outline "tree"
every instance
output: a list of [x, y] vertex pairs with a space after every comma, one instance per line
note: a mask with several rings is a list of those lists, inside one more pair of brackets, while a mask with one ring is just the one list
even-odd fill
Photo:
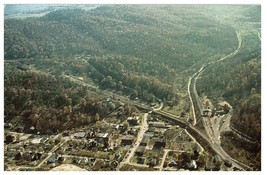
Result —
[[127, 121], [123, 123], [123, 125], [122, 132], [123, 132], [127, 131], [129, 127], [129, 123]]

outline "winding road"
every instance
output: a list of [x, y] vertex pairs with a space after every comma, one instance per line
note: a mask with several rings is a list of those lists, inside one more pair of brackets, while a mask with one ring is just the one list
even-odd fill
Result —
[[[212, 61], [206, 64], [207, 65], [202, 65], [200, 69], [191, 77], [189, 79], [188, 88], [188, 92], [192, 108], [194, 119], [193, 125], [197, 124], [196, 123], [197, 117], [195, 113], [196, 113], [196, 107], [198, 108], [199, 112], [203, 111], [202, 105], [199, 102], [199, 97], [196, 90], [196, 82], [200, 75], [206, 70], [205, 68], [209, 65], [211, 65], [220, 62], [237, 54], [239, 51], [242, 45], [242, 38], [240, 33], [237, 29], [236, 31], [236, 35], [238, 40], [238, 46], [236, 50], [225, 56], [216, 61]], [[209, 119], [202, 117], [198, 116], [203, 120], [204, 126], [210, 141], [211, 141], [211, 145], [216, 152], [225, 160], [231, 161], [233, 165], [239, 168], [244, 169], [239, 166], [240, 165], [250, 170], [252, 169], [252, 168], [234, 159], [227, 154], [223, 149], [220, 144], [220, 135], [219, 128], [213, 128]], [[195, 105], [192, 98], [196, 99], [196, 103]]]

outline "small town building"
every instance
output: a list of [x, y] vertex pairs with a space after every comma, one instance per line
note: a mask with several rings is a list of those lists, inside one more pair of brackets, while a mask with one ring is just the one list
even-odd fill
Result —
[[152, 107], [155, 107], [157, 104], [154, 102], [150, 103], [151, 108]]
[[149, 137], [145, 135], [142, 140], [140, 144], [142, 146], [147, 146], [149, 141], [150, 141], [150, 137]]
[[137, 116], [133, 117], [128, 117], [128, 119], [127, 120], [130, 125], [139, 125], [139, 117]]
[[4, 128], [11, 128], [13, 125], [10, 123], [4, 123]]
[[23, 125], [19, 125], [18, 127], [17, 125], [16, 132], [23, 132], [25, 128], [25, 126]]
[[128, 132], [128, 134], [133, 135], [137, 134], [137, 133], [136, 129], [131, 128]]
[[207, 161], [205, 165], [205, 171], [212, 171], [214, 166], [213, 167], [213, 163], [211, 161]]
[[221, 157], [219, 155], [215, 155], [213, 159], [213, 162], [216, 163], [221, 163], [222, 161]]
[[154, 137], [154, 132], [147, 132], [143, 135], [149, 137]]
[[34, 144], [40, 144], [42, 139], [43, 138], [35, 138], [31, 140], [31, 143]]
[[189, 164], [188, 162], [188, 169], [191, 170], [196, 170], [197, 169], [197, 165], [195, 160], [191, 160]]
[[121, 144], [122, 146], [131, 145], [133, 144], [135, 137], [134, 137], [130, 135], [126, 135], [122, 137], [121, 140]]
[[223, 110], [218, 110], [220, 111], [216, 111], [215, 114], [221, 116], [227, 113]]
[[64, 137], [69, 136], [69, 131], [67, 130], [68, 131], [63, 131], [62, 136]]
[[74, 134], [74, 137], [79, 139], [84, 138], [86, 134], [84, 133], [86, 132], [78, 132]]
[[146, 159], [144, 158], [146, 157], [138, 157], [137, 159], [137, 163], [140, 164], [144, 164]]
[[33, 127], [32, 125], [30, 128], [31, 131], [34, 131], [35, 129], [34, 125]]
[[165, 128], [166, 127], [164, 122], [149, 122], [149, 126], [151, 127], [160, 128]]
[[168, 165], [168, 166], [173, 167], [177, 167], [178, 165], [176, 161], [175, 160], [171, 160]]
[[97, 142], [100, 142], [104, 144], [104, 143], [108, 143], [110, 136], [110, 134], [108, 133], [97, 133], [95, 139]]
[[166, 140], [164, 139], [159, 139], [161, 138], [157, 139], [156, 138], [155, 143], [153, 149], [158, 149], [165, 148], [166, 144]]
[[136, 155], [141, 157], [142, 156], [143, 156], [145, 150], [145, 146], [140, 146], [136, 149], [135, 153]]
[[56, 163], [58, 161], [58, 157], [57, 154], [52, 154], [51, 156], [47, 161], [48, 164], [52, 163]]
[[228, 167], [232, 167], [232, 164], [229, 160], [225, 160], [224, 165], [226, 165]]

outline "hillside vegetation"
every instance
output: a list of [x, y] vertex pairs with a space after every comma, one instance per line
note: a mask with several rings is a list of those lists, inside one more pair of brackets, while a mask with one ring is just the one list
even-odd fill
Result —
[[[206, 12], [204, 7], [200, 8], [197, 6], [160, 6], [138, 5], [134, 6], [128, 5], [121, 5], [119, 6], [102, 6], [93, 10], [89, 11], [78, 9], [60, 10], [54, 11], [40, 18], [28, 18], [24, 20], [16, 20], [14, 19], [5, 21], [5, 59], [19, 59], [32, 58], [41, 60], [60, 58], [65, 59], [80, 55], [83, 57], [88, 57], [88, 62], [102, 74], [96, 75], [95, 70], [88, 74], [95, 82], [105, 88], [120, 89], [126, 94], [133, 93], [148, 101], [155, 97], [170, 100], [177, 100], [176, 91], [185, 90], [188, 74], [196, 66], [200, 63], [218, 56], [233, 51], [237, 43], [234, 28], [223, 24], [205, 15]], [[108, 80], [112, 77], [111, 82], [112, 86], [106, 86], [110, 84], [100, 83]], [[122, 89], [117, 87], [122, 85], [129, 89]], [[152, 97], [143, 97], [146, 94]]]
[[[127, 96], [131, 99], [140, 99], [141, 103], [161, 101], [172, 110], [190, 117], [190, 103], [187, 92], [188, 80], [203, 65], [220, 59], [236, 50], [238, 45], [237, 31], [240, 32], [242, 40], [241, 47], [235, 55], [217, 63], [207, 66], [201, 77], [197, 81], [196, 87], [199, 95], [207, 95], [214, 103], [225, 100], [233, 106], [233, 114], [230, 126], [253, 138], [257, 143], [261, 144], [261, 73], [260, 6], [198, 5], [103, 5], [91, 10], [85, 10], [85, 8], [65, 8], [52, 11], [38, 18], [19, 18], [5, 19], [4, 26], [4, 48], [5, 70], [4, 81], [5, 105], [5, 122], [11, 122], [23, 123], [29, 128], [33, 126], [42, 133], [55, 133], [59, 130], [69, 129], [86, 125], [105, 117], [115, 109], [101, 103], [99, 95], [92, 92], [88, 92], [87, 89], [69, 81], [66, 77], [76, 77], [102, 90], [108, 90], [116, 94]], [[257, 157], [256, 166], [259, 170], [259, 157], [260, 147], [244, 151], [254, 152]], [[125, 105], [125, 115], [128, 115], [129, 106]], [[226, 135], [228, 140], [232, 133]], [[246, 154], [248, 158], [252, 154]]]

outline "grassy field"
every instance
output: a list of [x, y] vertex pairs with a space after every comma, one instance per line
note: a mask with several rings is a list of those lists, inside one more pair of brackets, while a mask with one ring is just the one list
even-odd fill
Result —
[[172, 107], [168, 106], [163, 108], [163, 111], [165, 111], [175, 115], [179, 115], [180, 117], [180, 114], [184, 111], [186, 111], [187, 106], [188, 94], [186, 93], [179, 93], [179, 97], [178, 104]]

